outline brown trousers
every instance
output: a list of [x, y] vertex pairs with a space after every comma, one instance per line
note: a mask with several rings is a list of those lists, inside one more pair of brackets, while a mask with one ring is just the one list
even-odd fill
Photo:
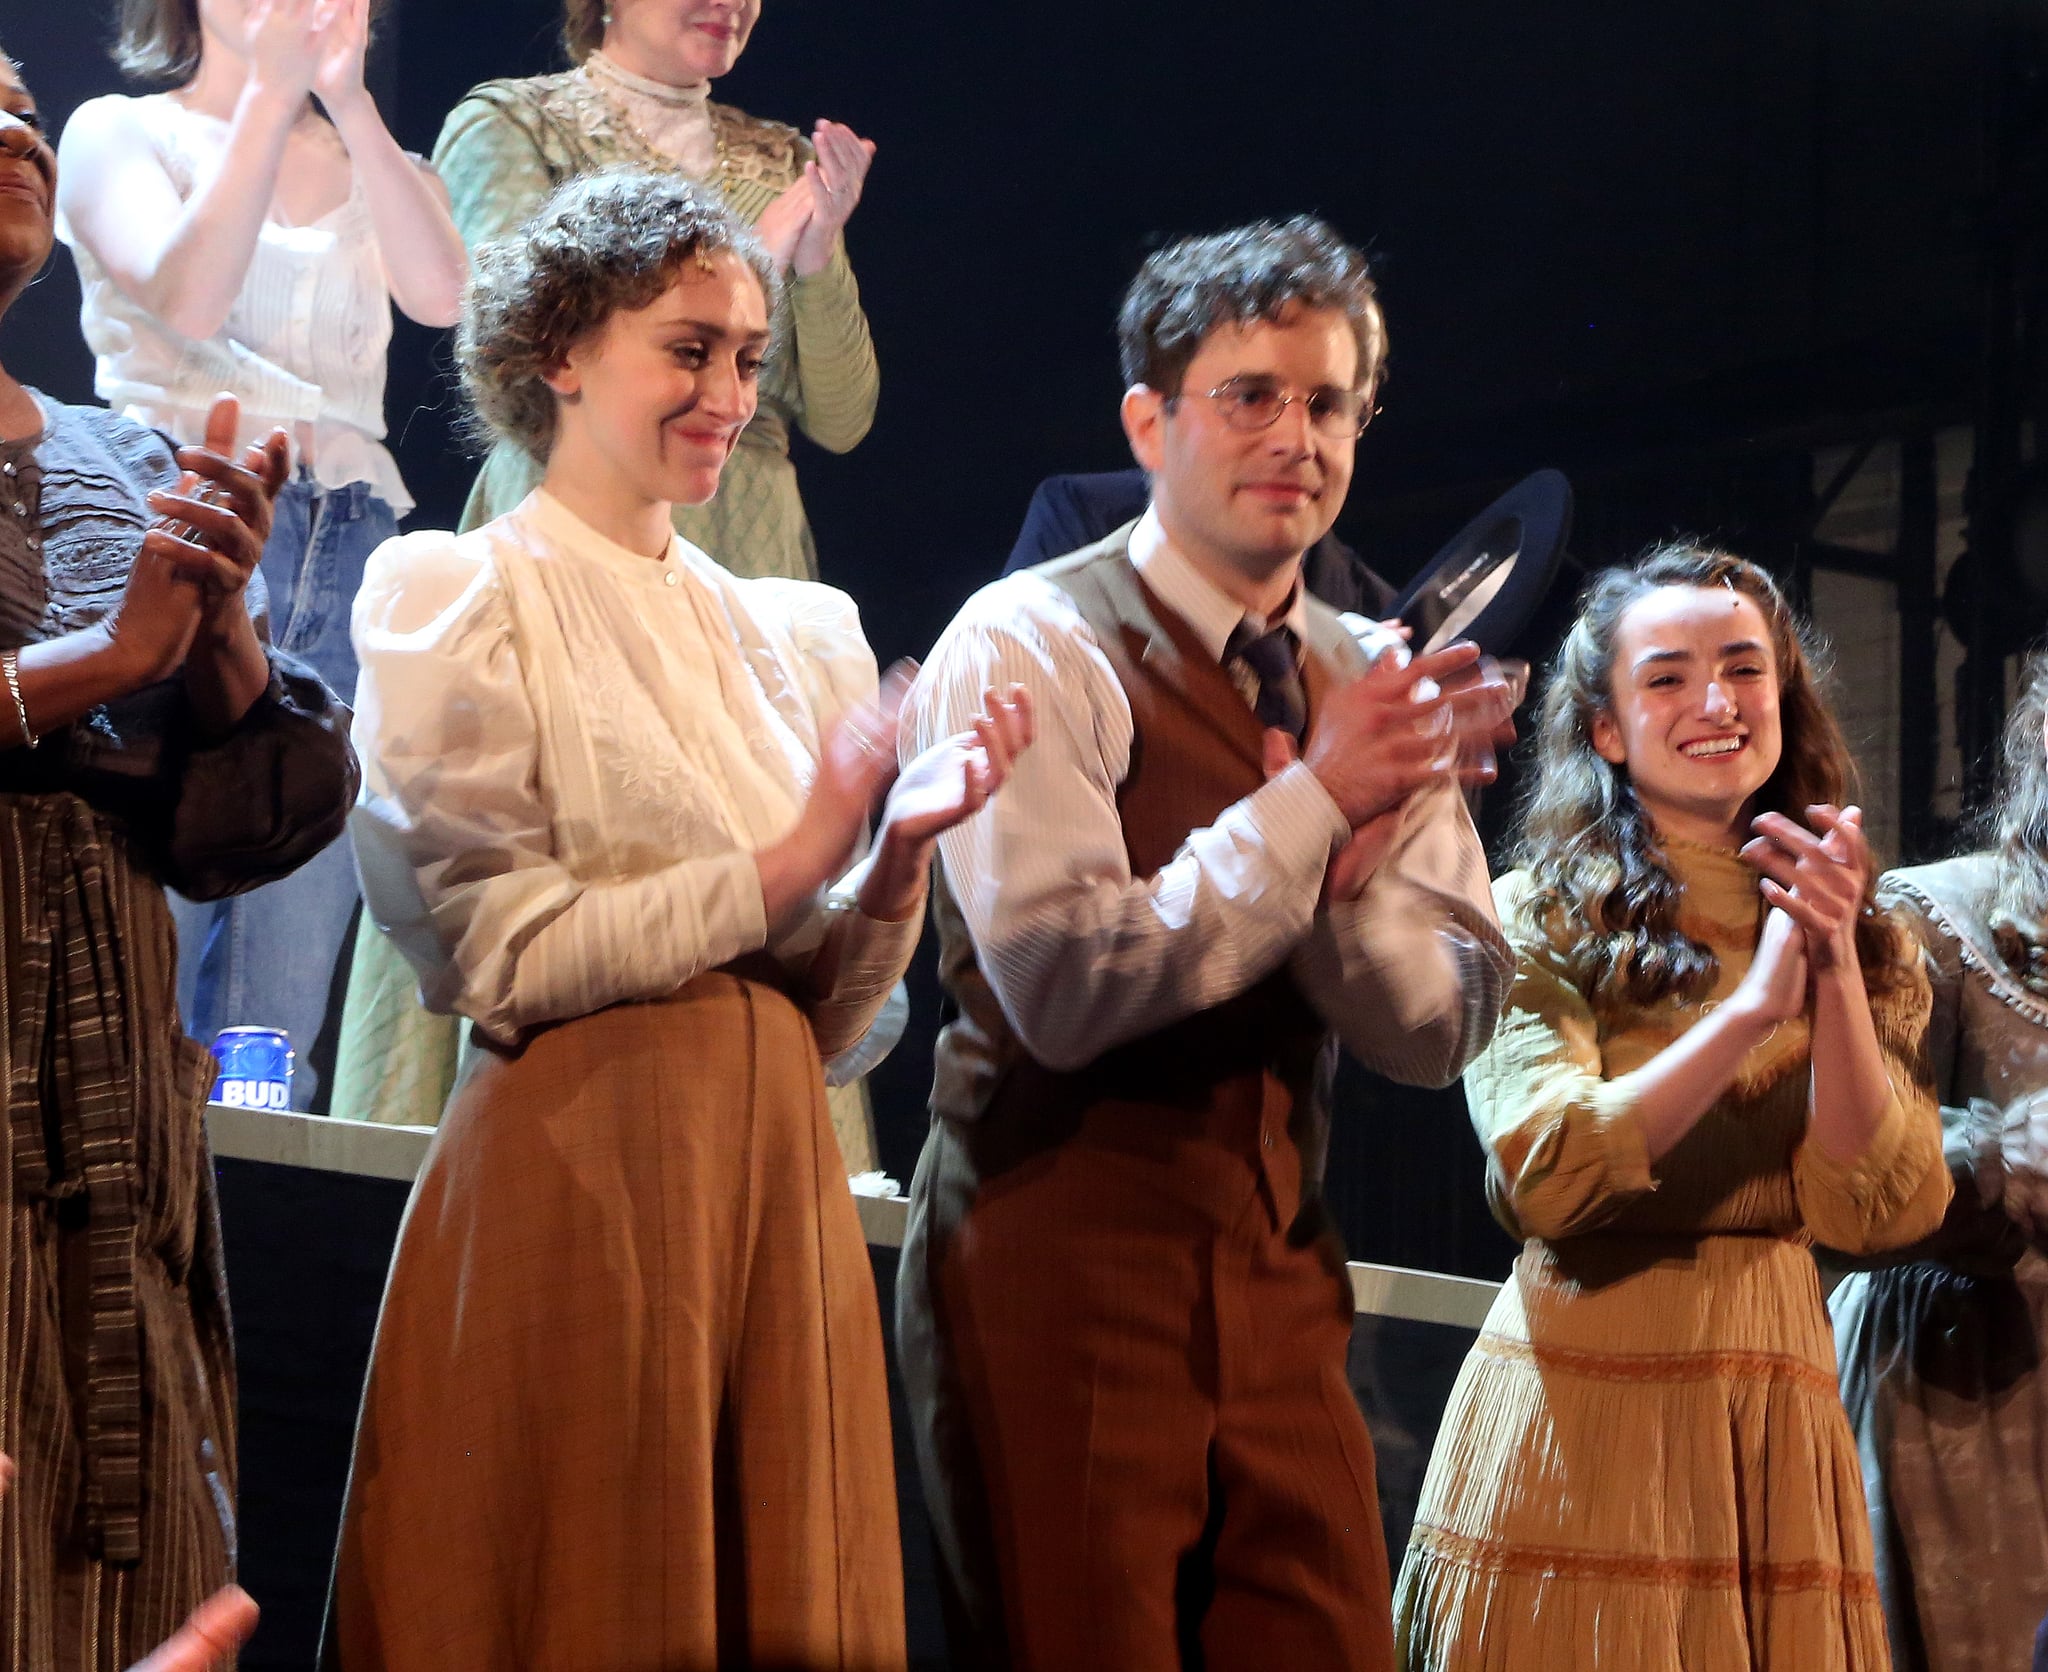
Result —
[[383, 1309], [358, 1435], [326, 1650], [345, 1672], [713, 1672], [900, 1672], [905, 1662], [900, 1565], [885, 1376], [872, 1274], [827, 1111], [817, 1051], [801, 1013], [775, 990], [713, 973], [664, 1002], [616, 1007], [536, 1033], [517, 1054], [488, 1056], [455, 1094], [408, 1210]]
[[993, 1178], [980, 1177], [969, 1131], [937, 1120], [920, 1162], [898, 1290], [899, 1347], [944, 1580], [956, 1668], [1041, 1672], [1222, 1672], [1295, 1666], [1325, 1672], [1383, 1672], [1392, 1665], [1389, 1582], [1369, 1438], [1345, 1375], [1352, 1301], [1330, 1238], [1290, 1245], [1247, 1164], [1241, 1211], [1223, 1222], [1162, 1190], [1157, 1161], [1072, 1140]]

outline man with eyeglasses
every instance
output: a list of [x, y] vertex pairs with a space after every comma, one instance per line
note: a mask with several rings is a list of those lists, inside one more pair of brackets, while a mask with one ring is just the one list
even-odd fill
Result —
[[988, 687], [1026, 686], [1039, 721], [1006, 800], [942, 838], [941, 972], [950, 1000], [898, 1284], [899, 1345], [958, 1667], [1117, 1672], [1391, 1666], [1389, 1579], [1368, 1436], [1345, 1377], [1352, 1300], [1320, 1188], [1336, 1038], [1369, 1066], [1411, 1084], [1446, 1084], [1489, 1037], [1511, 969], [1459, 785], [1491, 775], [1487, 742], [1509, 699], [1467, 645], [1407, 660], [1389, 638], [1366, 649], [1300, 585], [1302, 557], [1336, 519], [1385, 355], [1384, 324], [1363, 259], [1322, 223], [1304, 218], [1180, 242], [1147, 260], [1121, 310], [1125, 432], [1153, 490], [1145, 514], [1103, 542], [984, 588], [942, 636], [905, 710], [905, 751], [966, 727]]

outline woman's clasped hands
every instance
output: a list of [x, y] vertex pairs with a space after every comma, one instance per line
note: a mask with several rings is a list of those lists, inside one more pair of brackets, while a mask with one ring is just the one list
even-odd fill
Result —
[[221, 395], [213, 404], [204, 445], [179, 449], [175, 457], [185, 473], [175, 486], [151, 492], [148, 502], [159, 518], [147, 531], [118, 605], [102, 625], [109, 644], [126, 671], [122, 689], [131, 689], [168, 677], [182, 667], [197, 643], [211, 649], [249, 632], [244, 592], [260, 560], [270, 526], [274, 499], [288, 472], [288, 451], [282, 431], [232, 457], [238, 414], [235, 399]]
[[845, 125], [820, 119], [811, 138], [815, 156], [806, 163], [801, 177], [767, 207], [755, 229], [780, 268], [801, 278], [815, 275], [829, 264], [835, 243], [858, 205], [876, 146]]
[[295, 102], [313, 93], [331, 108], [365, 95], [364, 74], [369, 32], [369, 0], [250, 0], [244, 24], [252, 85]]
[[1752, 822], [1756, 835], [1742, 849], [1743, 857], [1764, 874], [1760, 889], [1767, 903], [1791, 917], [1804, 933], [1806, 954], [1815, 972], [1856, 967], [1855, 930], [1864, 909], [1874, 869], [1859, 808], [1817, 804], [1805, 809], [1811, 830], [1780, 813], [1763, 813]]
[[1743, 857], [1761, 872], [1760, 893], [1771, 908], [1751, 966], [1730, 1002], [1754, 1010], [1761, 1019], [1774, 1023], [1791, 1019], [1807, 1011], [1811, 979], [1829, 973], [1861, 977], [1854, 932], [1864, 909], [1873, 867], [1859, 808], [1817, 804], [1806, 809], [1811, 829], [1780, 813], [1763, 813], [1752, 822], [1756, 835], [1742, 848]]

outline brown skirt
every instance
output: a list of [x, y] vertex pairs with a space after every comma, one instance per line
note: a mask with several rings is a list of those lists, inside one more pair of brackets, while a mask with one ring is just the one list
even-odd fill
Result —
[[829, 1122], [816, 1047], [801, 1012], [773, 989], [720, 973], [699, 977], [669, 1001], [623, 1006], [540, 1031], [516, 1053], [487, 1055], [453, 1097], [409, 1207], [386, 1294], [359, 1427], [324, 1660], [350, 1672], [518, 1668], [528, 1672], [682, 1672], [725, 1667], [883, 1672], [904, 1666], [901, 1577], [884, 1364], [871, 1270]]

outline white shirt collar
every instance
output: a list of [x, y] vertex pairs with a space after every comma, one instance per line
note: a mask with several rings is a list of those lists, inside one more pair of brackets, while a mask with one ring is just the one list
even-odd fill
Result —
[[1306, 613], [1299, 579], [1288, 606], [1276, 623], [1250, 613], [1206, 576], [1169, 537], [1154, 508], [1149, 505], [1130, 536], [1129, 551], [1137, 572], [1162, 604], [1186, 621], [1206, 650], [1220, 663], [1232, 633], [1244, 622], [1257, 634], [1281, 623], [1293, 629], [1298, 641], [1305, 642]]

